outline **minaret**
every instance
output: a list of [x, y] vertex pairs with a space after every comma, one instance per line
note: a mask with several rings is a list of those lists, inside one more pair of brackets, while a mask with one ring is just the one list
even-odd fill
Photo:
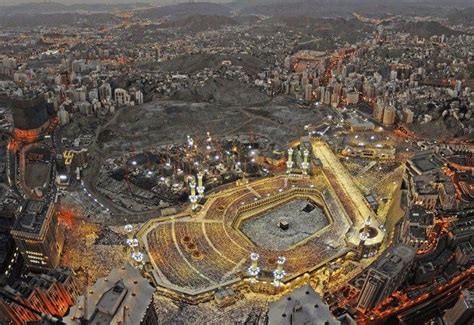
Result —
[[371, 216], [370, 216], [365, 220], [364, 225], [364, 227], [360, 233], [359, 238], [360, 238], [359, 249], [361, 258], [362, 256], [363, 258], [366, 250], [365, 247], [365, 243], [367, 239], [368, 239], [370, 234]]
[[192, 204], [192, 210], [194, 211], [197, 207], [198, 196], [196, 194], [196, 186], [194, 178], [192, 178], [189, 183], [190, 189], [190, 194], [189, 199]]
[[279, 287], [282, 285], [282, 281], [284, 277], [287, 273], [286, 272], [283, 268], [284, 263], [286, 262], [286, 258], [282, 256], [279, 256], [277, 260], [277, 270], [276, 268], [273, 272], [274, 278], [273, 284], [275, 287]]
[[303, 176], [308, 174], [309, 166], [308, 158], [309, 156], [309, 151], [306, 149], [303, 151], [304, 159], [301, 165], [302, 169]]
[[199, 197], [203, 198], [204, 196], [205, 187], [203, 185], [203, 178], [204, 174], [201, 172], [200, 171], [197, 175], [198, 183], [197, 187], [196, 187]]
[[258, 266], [259, 255], [256, 253], [252, 253], [250, 254], [251, 266], [247, 269], [247, 273], [251, 276], [251, 281], [252, 283], [256, 282], [256, 279], [261, 270]]
[[290, 174], [292, 170], [293, 164], [294, 166], [293, 157], [293, 150], [294, 149], [290, 148], [288, 150], [288, 159], [286, 164], [287, 166], [287, 174]]

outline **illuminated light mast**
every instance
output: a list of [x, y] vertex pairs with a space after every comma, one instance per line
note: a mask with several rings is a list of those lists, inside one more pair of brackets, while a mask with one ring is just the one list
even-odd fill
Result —
[[133, 234], [133, 227], [131, 224], [127, 224], [124, 228], [124, 229], [127, 234], [127, 236], [126, 245], [130, 248], [131, 252], [131, 256], [132, 260], [136, 263], [136, 265], [140, 267], [141, 266], [144, 259], [144, 257], [143, 253], [138, 250], [139, 242], [137, 238], [134, 238]]
[[301, 162], [302, 172], [305, 176], [306, 175], [308, 174], [309, 164], [308, 160], [309, 154], [309, 152], [306, 148], [303, 153], [304, 157], [304, 159], [302, 163]]
[[247, 272], [251, 277], [251, 281], [252, 283], [256, 282], [256, 279], [261, 270], [259, 266], [258, 265], [258, 261], [260, 256], [256, 253], [251, 253], [250, 256], [251, 261], [251, 265], [252, 266], [248, 267]]
[[204, 196], [205, 187], [203, 185], [203, 179], [204, 173], [200, 172], [197, 174], [198, 184], [196, 188], [196, 189], [198, 193], [199, 197], [203, 198]]
[[187, 136], [187, 140], [188, 146], [192, 149], [194, 146], [194, 141], [188, 134]]
[[292, 159], [293, 159], [293, 150], [294, 149], [290, 148], [288, 150], [288, 159], [286, 164], [287, 166], [287, 174], [290, 174], [292, 170], [294, 163]]
[[287, 273], [286, 272], [283, 268], [284, 263], [285, 265], [286, 259], [286, 258], [282, 256], [279, 256], [277, 260], [277, 270], [276, 268], [273, 272], [274, 279], [273, 284], [275, 287], [279, 287], [282, 285], [282, 281], [284, 277], [285, 277]]

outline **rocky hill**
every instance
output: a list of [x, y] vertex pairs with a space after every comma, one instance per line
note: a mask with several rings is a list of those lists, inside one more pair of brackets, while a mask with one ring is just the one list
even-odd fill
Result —
[[137, 14], [139, 17], [153, 20], [154, 19], [159, 19], [166, 18], [175, 19], [182, 18], [187, 16], [196, 15], [206, 15], [231, 16], [231, 9], [224, 5], [206, 2], [196, 2], [194, 3], [182, 3], [174, 5], [162, 6], [154, 8], [147, 9], [142, 11], [138, 11]]
[[235, 20], [227, 16], [213, 15], [194, 15], [174, 20], [163, 23], [158, 26], [160, 28], [175, 28], [183, 30], [189, 32], [198, 32], [208, 30], [216, 30], [226, 26], [234, 26], [240, 24]]
[[419, 36], [419, 37], [428, 38], [436, 35], [440, 36], [444, 34], [446, 36], [456, 36], [462, 34], [460, 31], [457, 31], [443, 25], [438, 22], [434, 21], [423, 21], [419, 22], [407, 22], [399, 24], [396, 29], [401, 32], [408, 33]]

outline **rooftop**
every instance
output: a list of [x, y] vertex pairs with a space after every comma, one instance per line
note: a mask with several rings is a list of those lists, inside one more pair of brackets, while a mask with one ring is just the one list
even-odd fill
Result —
[[87, 315], [84, 315], [84, 296], [79, 297], [76, 304], [71, 309], [68, 316], [64, 319], [67, 324], [80, 324], [80, 319], [85, 318], [89, 324], [112, 324], [125, 323], [122, 318], [126, 317], [128, 323], [135, 324], [139, 324], [146, 314], [148, 308], [152, 301], [155, 290], [146, 279], [142, 277], [139, 271], [128, 264], [121, 268], [113, 269], [107, 277], [99, 278], [93, 286], [88, 288], [87, 293]]
[[45, 202], [41, 201], [35, 201], [29, 200], [27, 202], [17, 218], [13, 230], [23, 232], [35, 234], [39, 234], [44, 225], [50, 205]]
[[422, 155], [416, 156], [410, 160], [411, 165], [415, 168], [421, 172], [421, 174], [427, 173], [431, 171], [439, 169], [443, 165], [440, 159], [436, 155], [432, 154], [426, 154]]
[[407, 264], [411, 263], [417, 251], [413, 248], [405, 245], [400, 244], [387, 250], [383, 256], [373, 263], [372, 268], [388, 276], [397, 274], [402, 271]]
[[419, 224], [417, 225], [424, 226], [429, 226], [433, 224], [433, 214], [428, 211], [422, 206], [418, 205], [414, 205], [411, 210], [409, 214], [409, 219], [410, 223]]
[[274, 302], [269, 305], [268, 322], [270, 324], [280, 325], [289, 324], [305, 324], [309, 325], [326, 324], [331, 325], [340, 324], [331, 313], [328, 306], [314, 290], [309, 284], [296, 289], [289, 294], [284, 296], [279, 300]]

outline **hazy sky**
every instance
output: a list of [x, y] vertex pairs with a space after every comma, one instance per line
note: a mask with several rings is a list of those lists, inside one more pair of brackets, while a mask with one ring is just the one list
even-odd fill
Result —
[[[65, 4], [75, 4], [90, 3], [97, 4], [95, 3], [105, 4], [128, 3], [135, 3], [139, 2], [161, 4], [170, 4], [182, 2], [191, 2], [187, 0], [131, 0], [133, 1], [127, 0], [0, 0], [0, 5], [14, 5], [24, 3], [30, 3], [34, 2], [38, 3], [47, 2], [55, 2]], [[226, 0], [195, 0], [195, 2], [221, 2], [219, 3], [226, 2], [231, 2]]]
[[[14, 5], [24, 3], [29, 3], [34, 2], [38, 3], [47, 2], [55, 2], [65, 4], [81, 4], [85, 3], [90, 4], [98, 4], [96, 3], [105, 4], [130, 3], [139, 3], [170, 4], [186, 2], [192, 2], [189, 0], [0, 0], [0, 5]], [[401, 3], [405, 2], [437, 3], [446, 5], [449, 4], [453, 5], [458, 4], [474, 6], [472, 0], [401, 0], [372, 0], [375, 2], [380, 1], [381, 3], [385, 2], [394, 3], [401, 2]], [[273, 2], [296, 2], [309, 1], [307, 0], [194, 0], [194, 2], [213, 2], [217, 3], [236, 2], [245, 2], [255, 4]], [[337, 0], [343, 2], [356, 2], [360, 0]], [[366, 2], [370, 0], [362, 0]]]

